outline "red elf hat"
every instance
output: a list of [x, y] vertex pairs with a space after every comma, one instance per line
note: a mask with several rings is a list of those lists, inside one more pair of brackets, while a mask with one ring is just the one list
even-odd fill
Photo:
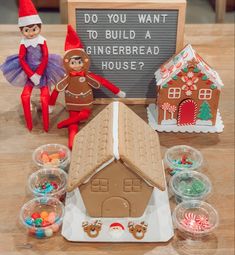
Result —
[[22, 27], [35, 24], [41, 24], [42, 22], [31, 0], [19, 0], [19, 13], [18, 26], [21, 27]]
[[71, 25], [68, 25], [67, 28], [67, 34], [65, 42], [65, 46], [64, 47], [65, 51], [67, 51], [73, 49], [83, 49], [83, 45], [80, 39], [75, 31]]

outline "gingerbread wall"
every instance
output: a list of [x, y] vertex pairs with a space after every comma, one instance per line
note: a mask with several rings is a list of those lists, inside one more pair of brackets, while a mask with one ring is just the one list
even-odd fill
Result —
[[140, 217], [144, 212], [151, 196], [154, 187], [149, 186], [142, 178], [137, 175], [131, 170], [124, 165], [121, 161], [113, 161], [110, 165], [106, 167], [91, 178], [87, 183], [80, 186], [80, 191], [88, 214], [92, 217]]
[[[212, 82], [208, 79], [206, 77], [203, 73], [194, 66], [191, 66], [186, 72], [182, 70], [176, 77], [172, 77], [172, 80], [166, 84], [163, 84], [163, 86], [158, 92], [157, 102], [158, 108], [158, 123], [160, 124], [164, 118], [164, 111], [162, 107], [164, 103], [168, 103], [172, 105], [176, 106], [176, 110], [173, 114], [173, 119], [177, 119], [178, 115], [178, 107], [182, 101], [188, 99], [192, 99], [196, 103], [197, 107], [197, 111], [196, 115], [198, 116], [201, 105], [204, 101], [207, 101], [210, 107], [211, 112], [212, 116], [211, 120], [213, 125], [215, 124], [217, 111], [219, 100], [220, 90], [214, 87]], [[195, 90], [191, 90], [192, 94], [190, 95], [186, 95], [186, 90], [182, 90], [183, 86], [187, 83], [182, 80], [182, 76], [188, 76], [189, 73], [194, 77], [199, 81], [194, 84], [198, 88]], [[172, 99], [168, 98], [168, 91], [172, 88], [181, 88], [181, 94], [180, 98]], [[210, 89], [212, 94], [210, 99], [199, 99], [199, 89]], [[166, 119], [171, 119], [172, 115], [169, 111], [166, 111]], [[199, 72], [195, 72], [196, 69]], [[192, 77], [191, 80], [192, 82]]]

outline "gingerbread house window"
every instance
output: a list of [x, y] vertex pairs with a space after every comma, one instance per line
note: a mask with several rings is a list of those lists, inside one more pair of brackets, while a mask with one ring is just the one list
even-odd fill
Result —
[[210, 100], [212, 96], [212, 90], [210, 89], [200, 89], [199, 92], [198, 98], [201, 100]]
[[92, 179], [91, 186], [91, 191], [94, 192], [108, 192], [108, 190], [109, 186], [108, 188], [109, 183], [107, 179], [94, 179], [93, 181]]
[[171, 99], [177, 99], [181, 97], [181, 88], [169, 88], [168, 93], [168, 98]]
[[123, 188], [124, 192], [140, 192], [141, 190], [141, 180], [139, 179], [125, 179], [124, 182]]

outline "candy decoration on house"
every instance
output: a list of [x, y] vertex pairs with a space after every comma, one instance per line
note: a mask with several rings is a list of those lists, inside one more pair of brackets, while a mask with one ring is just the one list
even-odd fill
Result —
[[143, 221], [144, 222], [140, 222], [140, 224], [132, 222], [129, 222], [128, 225], [129, 232], [133, 235], [133, 237], [137, 239], [138, 240], [140, 240], [144, 238], [145, 234], [147, 231], [148, 224]]
[[67, 38], [66, 36], [65, 47], [64, 64], [67, 74], [56, 86], [51, 96], [50, 105], [55, 105], [56, 100], [59, 92], [65, 91], [65, 99], [66, 107], [69, 112], [69, 118], [59, 123], [57, 127], [59, 128], [63, 128], [67, 127], [69, 132], [69, 143], [68, 141], [69, 148], [72, 148], [73, 142], [74, 137], [78, 131], [78, 123], [82, 121], [86, 121], [90, 116], [93, 103], [93, 89], [98, 89], [102, 86], [105, 87], [116, 95], [120, 97], [125, 97], [125, 92], [122, 91], [117, 87], [107, 80], [89, 71], [90, 63], [89, 55], [84, 51], [82, 43], [74, 30], [71, 25], [68, 25]]
[[102, 228], [102, 222], [99, 220], [95, 220], [95, 221], [90, 223], [87, 221], [82, 222], [82, 226], [85, 233], [87, 233], [87, 235], [91, 238], [96, 238], [99, 234]]
[[21, 99], [27, 128], [31, 131], [33, 127], [32, 118], [30, 107], [30, 99], [33, 88], [37, 88], [41, 90], [41, 97], [40, 95], [41, 102], [43, 125], [45, 131], [48, 131], [49, 127], [49, 112], [48, 107], [50, 95], [49, 94], [49, 86], [58, 82], [63, 77], [64, 73], [62, 65], [62, 58], [58, 55], [52, 54], [48, 54], [46, 39], [40, 35], [42, 22], [31, 0], [19, 0], [19, 16], [18, 25], [24, 38], [20, 42], [19, 54], [14, 55], [7, 57], [6, 61], [0, 67], [7, 81], [14, 86], [24, 87], [21, 95]]
[[121, 223], [117, 222], [113, 222], [109, 227], [109, 232], [112, 237], [112, 238], [117, 239], [118, 239], [124, 234], [125, 228]]
[[191, 45], [187, 45], [182, 51], [175, 55], [162, 65], [160, 69], [156, 71], [155, 75], [158, 94], [155, 109], [153, 105], [149, 106], [148, 111], [149, 121], [151, 126], [158, 131], [191, 132], [222, 132], [224, 128], [218, 108], [220, 94], [223, 84], [217, 72], [210, 67], [194, 50]]

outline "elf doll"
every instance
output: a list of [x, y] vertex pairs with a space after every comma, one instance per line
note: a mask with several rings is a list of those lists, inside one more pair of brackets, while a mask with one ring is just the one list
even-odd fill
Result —
[[49, 56], [46, 39], [40, 35], [42, 22], [31, 0], [19, 0], [19, 16], [18, 25], [23, 36], [19, 49], [19, 54], [10, 56], [6, 60], [0, 68], [8, 82], [15, 86], [23, 87], [23, 91], [21, 95], [21, 99], [27, 128], [31, 131], [33, 126], [32, 121], [32, 117], [30, 107], [30, 99], [33, 88], [37, 88], [40, 89], [40, 97], [44, 130], [47, 132], [49, 127], [49, 113], [48, 109], [50, 96], [49, 91], [49, 86], [58, 82], [64, 76], [64, 71], [61, 57], [59, 55], [51, 54]]
[[84, 50], [81, 42], [75, 31], [73, 30], [72, 26], [68, 25], [68, 29], [65, 44], [65, 54], [63, 59], [65, 67], [67, 74], [56, 86], [51, 96], [50, 101], [50, 105], [55, 105], [56, 100], [59, 92], [65, 91], [65, 99], [66, 107], [69, 113], [69, 118], [57, 124], [58, 129], [68, 127], [69, 137], [68, 145], [71, 150], [72, 148], [74, 137], [78, 131], [78, 124], [79, 122], [87, 120], [90, 116], [93, 103], [93, 89], [98, 89], [102, 86], [105, 87], [116, 95], [120, 97], [125, 97], [125, 93], [118, 88], [107, 80], [89, 71], [90, 64], [90, 60], [87, 54]]

